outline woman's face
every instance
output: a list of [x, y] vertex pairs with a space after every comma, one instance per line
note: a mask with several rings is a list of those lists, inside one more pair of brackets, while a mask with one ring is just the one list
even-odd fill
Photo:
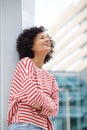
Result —
[[50, 39], [46, 33], [41, 33], [37, 34], [34, 40], [34, 41], [33, 49], [31, 50], [33, 50], [35, 54], [42, 54], [42, 53], [46, 55], [47, 54], [51, 51], [51, 44]]

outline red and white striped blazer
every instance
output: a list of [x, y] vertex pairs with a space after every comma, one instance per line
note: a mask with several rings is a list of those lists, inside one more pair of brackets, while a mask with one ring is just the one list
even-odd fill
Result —
[[[58, 114], [59, 100], [59, 95], [58, 93], [59, 89], [56, 81], [53, 75], [46, 71], [42, 69], [38, 69], [35, 65], [30, 58], [26, 57], [19, 61], [16, 67], [13, 78], [11, 84], [10, 96], [9, 100], [8, 117], [8, 125], [10, 125], [12, 123], [21, 123], [19, 122], [31, 123], [43, 128], [47, 130], [53, 130], [51, 122], [49, 119], [49, 116], [55, 116]], [[42, 110], [43, 111], [39, 112], [32, 106], [42, 106]]]

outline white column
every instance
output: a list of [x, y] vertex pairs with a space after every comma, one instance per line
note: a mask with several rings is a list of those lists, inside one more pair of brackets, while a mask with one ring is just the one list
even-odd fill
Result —
[[21, 0], [0, 0], [0, 130], [8, 130], [7, 121], [7, 117], [8, 101], [9, 97], [10, 85], [11, 80], [15, 66], [18, 60], [18, 56], [16, 50], [16, 39], [22, 28], [22, 17], [21, 4]]
[[[8, 130], [7, 121], [7, 116], [8, 104], [10, 88], [11, 81], [15, 67], [18, 61], [18, 55], [16, 51], [16, 38], [17, 38], [19, 33], [21, 32], [22, 28], [22, 20], [24, 25], [24, 17], [22, 17], [24, 10], [28, 15], [27, 17], [25, 16], [29, 22], [29, 24], [27, 21], [27, 25], [26, 27], [32, 26], [34, 23], [34, 4], [35, 4], [34, 0], [29, 0], [25, 1], [20, 0], [0, 0], [0, 130]], [[25, 2], [27, 3], [25, 5], [24, 1]], [[26, 26], [26, 23], [25, 24]]]
[[34, 18], [35, 14], [35, 0], [22, 0], [22, 26], [23, 30], [25, 28], [27, 28], [34, 25], [34, 20], [35, 16]]
[[69, 105], [70, 101], [69, 90], [67, 89], [65, 90], [66, 96], [66, 128], [67, 130], [71, 130], [70, 123], [70, 103]]

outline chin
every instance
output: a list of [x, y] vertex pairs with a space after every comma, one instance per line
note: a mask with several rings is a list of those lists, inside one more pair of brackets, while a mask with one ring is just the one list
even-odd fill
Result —
[[52, 48], [49, 47], [45, 48], [45, 50], [51, 51], [51, 49]]
[[50, 53], [51, 50], [50, 49], [45, 51], [47, 54]]

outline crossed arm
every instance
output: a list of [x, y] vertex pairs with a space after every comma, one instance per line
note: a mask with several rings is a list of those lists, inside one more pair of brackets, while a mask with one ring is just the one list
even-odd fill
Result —
[[16, 98], [22, 102], [26, 103], [26, 104], [30, 105], [37, 110], [38, 113], [44, 115], [49, 116], [53, 116], [57, 115], [58, 111], [59, 102], [59, 98], [57, 85], [55, 81], [54, 80], [53, 85], [52, 95], [51, 97], [46, 95], [41, 88], [42, 88], [40, 84], [39, 85], [39, 81], [37, 86], [35, 83], [35, 80], [33, 78], [27, 77], [26, 78], [23, 82], [23, 89], [18, 93], [14, 95], [14, 98]]

